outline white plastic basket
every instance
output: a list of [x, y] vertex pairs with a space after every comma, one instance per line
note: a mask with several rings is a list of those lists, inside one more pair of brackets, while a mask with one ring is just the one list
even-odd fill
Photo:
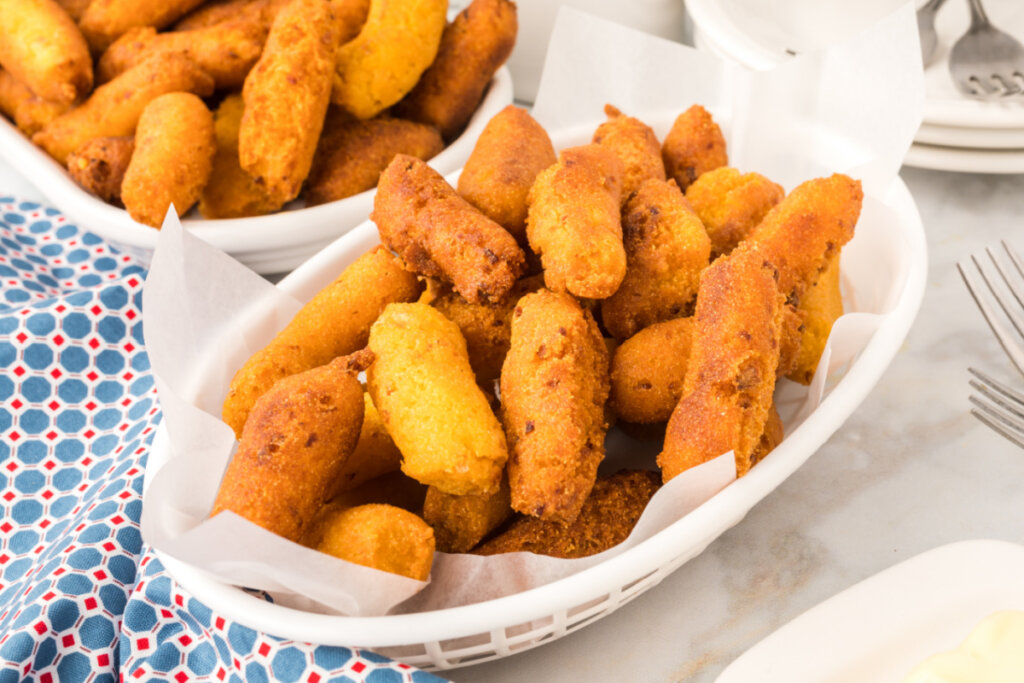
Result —
[[[836, 376], [821, 404], [764, 461], [695, 510], [643, 542], [599, 564], [543, 586], [501, 598], [463, 606], [418, 613], [377, 617], [347, 617], [302, 611], [265, 601], [159, 552], [170, 574], [186, 589], [211, 608], [251, 628], [302, 642], [368, 648], [424, 669], [445, 669], [493, 660], [547, 643], [596, 621], [652, 587], [684, 563], [702, 552], [714, 539], [741, 520], [747, 512], [805, 462], [853, 412], [882, 375], [907, 334], [923, 296], [927, 267], [924, 231], [914, 201], [903, 182], [896, 177], [885, 191], [867, 198], [880, 209], [860, 221], [854, 241], [844, 250], [844, 274], [848, 255], [855, 274], [865, 279], [884, 264], [898, 264], [899, 277], [893, 278], [889, 291], [872, 291], [873, 298], [882, 308], [879, 326], [840, 377]], [[375, 225], [366, 222], [330, 245], [278, 284], [301, 301], [308, 300], [361, 254], [379, 242]], [[557, 149], [588, 141], [597, 122], [551, 135]], [[154, 443], [147, 473], [157, 470], [169, 454], [167, 435], [162, 426]], [[663, 135], [673, 117], [638, 114]]]

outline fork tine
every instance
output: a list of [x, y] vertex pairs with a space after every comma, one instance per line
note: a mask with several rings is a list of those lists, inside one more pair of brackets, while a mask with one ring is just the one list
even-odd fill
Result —
[[[967, 288], [983, 316], [1011, 361], [1020, 372], [1024, 375], [1024, 351], [1013, 340], [1013, 334], [998, 318], [995, 312], [979, 294], [962, 265], [958, 263], [957, 267]], [[991, 285], [974, 257], [971, 257], [975, 264], [991, 292]]]
[[1006, 411], [1024, 420], [1024, 396], [1003, 384], [973, 368], [968, 370], [982, 381], [970, 380], [969, 385], [981, 393], [987, 398], [998, 405]]
[[1019, 427], [986, 404], [977, 400], [972, 395], [971, 402], [978, 407], [971, 410], [971, 414], [991, 429], [1018, 446], [1024, 449], [1024, 435], [1019, 431]]
[[1021, 312], [1024, 308], [1024, 295], [1007, 274], [1002, 265], [990, 248], [986, 248], [989, 257], [1004, 282], [1017, 301], [1018, 307], [1008, 306], [1005, 297], [1001, 297], [993, 286], [986, 273], [978, 266], [982, 275], [998, 303], [1013, 325], [1022, 336], [1024, 336], [1024, 317]]

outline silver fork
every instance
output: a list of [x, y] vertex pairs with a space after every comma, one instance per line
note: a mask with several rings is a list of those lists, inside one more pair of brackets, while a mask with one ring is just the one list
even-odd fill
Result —
[[[1024, 375], [1024, 349], [1020, 340], [1024, 337], [1024, 260], [1003, 240], [1002, 247], [1014, 269], [1006, 268], [990, 247], [985, 249], [988, 257], [1005, 286], [998, 286], [990, 268], [983, 267], [977, 256], [970, 256], [977, 275], [962, 263], [957, 264], [960, 274], [983, 316], [1013, 364]], [[967, 370], [975, 377], [968, 384], [980, 393], [969, 397], [974, 407], [970, 412], [982, 422], [1012, 442], [1024, 448], [1024, 395], [999, 382], [974, 367]], [[984, 293], [982, 282], [1020, 337], [1016, 337]]]
[[959, 90], [970, 97], [985, 99], [994, 99], [1021, 93], [1024, 88], [1024, 45], [1008, 34], [995, 28], [988, 19], [980, 0], [968, 0], [971, 12], [971, 24], [969, 29], [954, 45], [950, 53], [949, 67], [954, 82]]

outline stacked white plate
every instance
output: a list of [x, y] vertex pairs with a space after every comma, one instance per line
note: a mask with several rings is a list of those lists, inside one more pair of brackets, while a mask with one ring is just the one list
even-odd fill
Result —
[[[983, 173], [1024, 173], [1024, 96], [996, 101], [970, 99], [958, 92], [949, 74], [948, 60], [951, 47], [971, 23], [965, 0], [948, 0], [935, 18], [940, 45], [932, 61], [924, 68], [926, 95], [923, 122], [904, 163], [921, 168]], [[769, 69], [799, 52], [818, 49], [861, 31], [903, 3], [899, 0], [863, 0], [857, 3], [813, 0], [686, 0], [695, 46], [734, 60], [754, 69]], [[1024, 41], [1024, 3], [1019, 0], [985, 0], [986, 13], [995, 26]]]

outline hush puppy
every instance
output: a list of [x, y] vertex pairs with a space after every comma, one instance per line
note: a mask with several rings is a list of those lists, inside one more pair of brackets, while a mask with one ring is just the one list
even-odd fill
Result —
[[161, 29], [173, 23], [184, 14], [201, 4], [203, 0], [161, 0], [157, 2], [141, 2], [137, 0], [92, 0], [81, 16], [79, 26], [93, 52], [100, 53], [118, 38], [132, 28], [150, 25], [156, 29]]
[[444, 149], [444, 143], [435, 127], [397, 118], [379, 117], [364, 121], [329, 114], [303, 192], [308, 205], [316, 205], [355, 195], [375, 187], [381, 174], [397, 154], [405, 154], [426, 161]]
[[363, 390], [356, 376], [372, 359], [372, 354], [364, 351], [337, 359], [330, 363], [283, 379], [260, 398], [245, 426], [239, 446], [226, 471], [210, 516], [229, 510], [276, 534], [296, 542], [302, 541], [318, 511], [328, 499], [337, 476], [356, 444], [363, 419]]
[[528, 195], [529, 206], [527, 232], [530, 248], [540, 256], [543, 266], [546, 286], [553, 291], [567, 291], [580, 298], [604, 299], [616, 292], [625, 276], [627, 266], [620, 216], [620, 206], [623, 166], [617, 155], [603, 146], [592, 144], [562, 150], [557, 163], [539, 174]]
[[447, 0], [371, 0], [368, 16], [358, 36], [338, 49], [334, 71], [331, 101], [363, 120], [371, 118], [401, 100], [416, 84], [423, 73], [435, 59], [446, 22]]
[[449, 553], [467, 553], [490, 533], [512, 515], [509, 486], [506, 478], [502, 477], [498, 492], [486, 495], [467, 495], [457, 496], [445, 493], [434, 487], [428, 488], [423, 507], [423, 518], [434, 530], [438, 550]]
[[407, 155], [397, 155], [381, 175], [370, 219], [376, 223], [382, 242], [399, 255], [410, 269], [417, 273], [449, 282], [461, 296], [471, 303], [502, 301], [525, 268], [525, 256], [513, 237], [499, 225], [478, 211], [458, 195], [442, 176], [422, 161]]
[[757, 173], [742, 174], [732, 167], [721, 167], [703, 174], [686, 189], [686, 198], [703, 223], [711, 242], [713, 258], [727, 254], [749, 235], [771, 209], [781, 201], [785, 194], [782, 187]]
[[685, 191], [702, 174], [728, 164], [725, 139], [719, 127], [705, 109], [699, 105], [693, 105], [677, 117], [672, 127], [662, 143], [662, 156], [667, 176], [674, 179], [681, 190]]
[[683, 388], [691, 350], [693, 330], [693, 317], [687, 317], [661, 322], [645, 328], [620, 344], [612, 355], [610, 405], [617, 417], [630, 423], [653, 424], [668, 421], [683, 392]]
[[503, 227], [523, 245], [527, 244], [526, 229], [529, 191], [540, 172], [556, 163], [557, 158], [548, 134], [526, 110], [509, 104], [488, 122], [477, 141], [458, 179], [457, 188], [460, 195], [479, 210]]
[[294, 0], [278, 12], [259, 60], [246, 77], [243, 89], [245, 108], [239, 131], [239, 158], [242, 168], [251, 175], [267, 194], [282, 205], [297, 196], [309, 172], [324, 121], [330, 94], [330, 82], [336, 48], [336, 36], [333, 16], [326, 0]]
[[702, 223], [672, 180], [649, 179], [643, 182], [624, 207], [622, 225], [627, 262], [626, 274], [618, 290], [610, 297], [601, 302], [602, 322], [610, 334], [619, 339], [628, 338], [649, 325], [689, 314], [698, 288], [700, 274], [708, 264], [710, 255], [710, 241]]
[[68, 158], [68, 171], [73, 180], [89, 192], [110, 203], [119, 203], [121, 198], [121, 185], [134, 151], [135, 143], [133, 136], [95, 138], [85, 143], [75, 150]]
[[146, 225], [160, 228], [169, 206], [173, 206], [179, 216], [187, 212], [197, 201], [211, 173], [215, 144], [212, 115], [200, 98], [190, 93], [168, 93], [152, 100], [140, 115], [135, 137], [135, 146], [121, 185], [121, 198], [131, 218]]
[[428, 304], [390, 304], [370, 329], [369, 349], [376, 355], [376, 360], [366, 373], [369, 391], [387, 429], [403, 456], [402, 471], [419, 481], [454, 495], [489, 494], [496, 491], [508, 454], [505, 436], [484, 394], [477, 386], [469, 361], [465, 343], [457, 326]]
[[595, 481], [598, 466], [604, 457], [605, 407], [609, 392], [608, 349], [591, 314], [568, 294], [541, 290], [521, 298], [512, 317], [511, 346], [502, 369], [500, 384], [503, 420], [510, 447], [508, 473], [513, 510], [544, 519], [570, 523], [576, 518]]
[[622, 202], [627, 202], [646, 180], [653, 179], [665, 181], [666, 177], [665, 168], [661, 155], [661, 146], [653, 130], [638, 119], [625, 115], [612, 105], [605, 105], [605, 113], [609, 120], [600, 125], [594, 133], [592, 141], [613, 151], [623, 163]]
[[0, 65], [41, 98], [68, 105], [82, 98], [93, 88], [92, 62], [88, 46], [79, 29], [65, 10], [53, 0], [0, 0]]

